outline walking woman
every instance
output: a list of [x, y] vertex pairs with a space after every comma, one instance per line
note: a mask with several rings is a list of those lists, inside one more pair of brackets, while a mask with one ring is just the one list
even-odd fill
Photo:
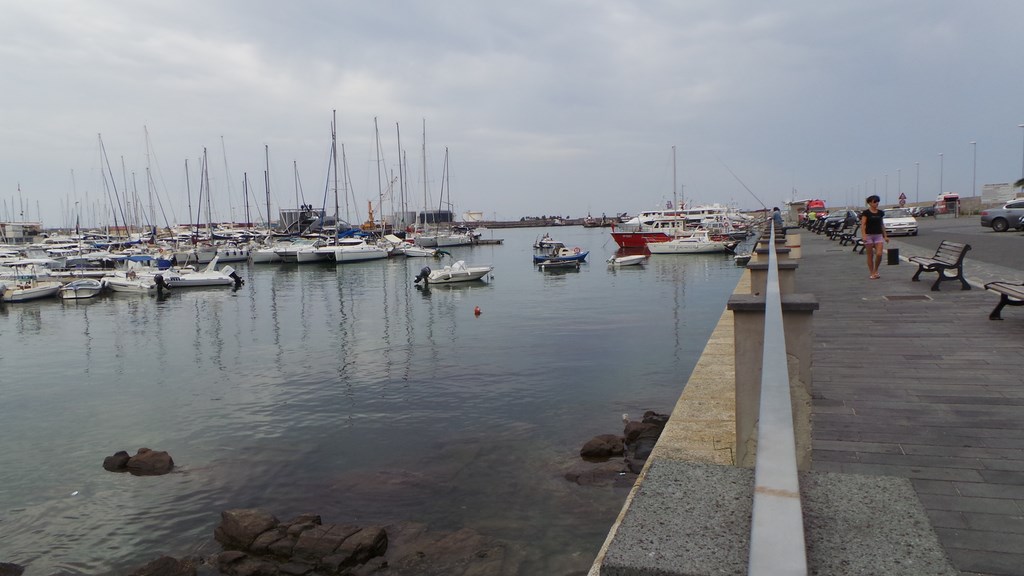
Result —
[[872, 195], [867, 198], [868, 208], [862, 212], [860, 218], [861, 234], [866, 250], [868, 267], [871, 280], [880, 278], [879, 270], [884, 246], [889, 240], [884, 224], [884, 211], [877, 208], [881, 198], [876, 195]]

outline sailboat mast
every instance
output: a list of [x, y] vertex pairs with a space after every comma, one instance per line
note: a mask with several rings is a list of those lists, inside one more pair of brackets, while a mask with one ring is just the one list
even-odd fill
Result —
[[[381, 170], [380, 147], [379, 131], [378, 127], [377, 116], [374, 118], [376, 151], [376, 156], [378, 183], [379, 210], [383, 213], [383, 194]], [[381, 228], [383, 232], [383, 224]]]
[[673, 169], [673, 197], [673, 208], [678, 210], [680, 207], [678, 204], [676, 194], [677, 187], [676, 178], [676, 147], [674, 144], [672, 147]]
[[335, 236], [335, 241], [337, 241], [339, 231], [339, 211], [340, 209], [338, 197], [338, 171], [337, 150], [336, 127], [336, 110], [332, 110], [332, 116], [331, 131], [332, 143], [331, 148], [334, 182], [334, 208]]
[[[404, 230], [407, 225], [405, 218], [407, 211], [407, 207], [404, 180], [402, 172], [402, 153], [400, 133], [400, 126], [396, 121], [396, 130], [399, 165], [399, 188], [400, 192], [399, 207], [401, 214], [401, 225]], [[393, 218], [393, 222], [398, 222], [398, 218]]]
[[265, 178], [265, 189], [266, 201], [267, 217], [266, 226], [268, 231], [271, 229], [271, 208], [270, 191], [269, 168], [269, 149], [268, 145], [265, 145], [265, 162], [266, 166], [264, 174]]
[[426, 231], [427, 227], [427, 216], [426, 212], [428, 204], [427, 179], [426, 139], [425, 132], [425, 117], [422, 122], [423, 129], [422, 132], [422, 161], [424, 201], [423, 204], [423, 230]]
[[209, 179], [209, 173], [206, 148], [204, 146], [203, 157], [203, 173], [206, 192], [206, 208], [209, 240], [212, 241], [213, 237], [211, 193]]
[[187, 197], [189, 220], [190, 220], [189, 225], [190, 231], [192, 234], [193, 240], [195, 239], [196, 231], [191, 221], [192, 217], [191, 211], [192, 211], [191, 193], [190, 182], [190, 178], [188, 164], [188, 160], [186, 157], [185, 162], [185, 169], [186, 181]]

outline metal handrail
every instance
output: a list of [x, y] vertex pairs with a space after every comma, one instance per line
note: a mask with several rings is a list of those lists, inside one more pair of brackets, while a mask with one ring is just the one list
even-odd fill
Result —
[[775, 228], [773, 223], [769, 238], [769, 262], [765, 292], [765, 307], [762, 369], [755, 469], [755, 483], [751, 526], [748, 574], [754, 576], [807, 575], [806, 549], [797, 468], [795, 436], [778, 274], [778, 260], [775, 249]]

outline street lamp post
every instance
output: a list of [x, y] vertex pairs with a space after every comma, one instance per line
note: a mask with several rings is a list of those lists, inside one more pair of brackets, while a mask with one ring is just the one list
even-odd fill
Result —
[[919, 203], [919, 186], [920, 166], [920, 162], [915, 162], [916, 172], [915, 195], [915, 203]]
[[972, 172], [972, 197], [976, 195], [976, 174], [977, 156], [977, 152], [976, 141], [969, 141], [972, 146], [973, 161]]
[[[1022, 179], [1024, 179], [1024, 143], [1022, 143]], [[1024, 124], [1019, 124], [1018, 127], [1023, 129], [1022, 130], [1022, 134], [1024, 134]], [[1024, 140], [1024, 136], [1022, 136], [1022, 140]]]
[[939, 195], [943, 195], [943, 167], [944, 163], [943, 159], [944, 155], [943, 153], [939, 153], [940, 165], [940, 172]]

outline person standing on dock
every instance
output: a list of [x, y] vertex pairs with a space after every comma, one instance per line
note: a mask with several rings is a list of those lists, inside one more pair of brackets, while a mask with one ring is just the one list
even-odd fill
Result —
[[866, 249], [867, 263], [871, 280], [880, 278], [879, 269], [882, 258], [882, 254], [884, 247], [889, 241], [884, 224], [884, 211], [877, 208], [881, 198], [876, 195], [871, 195], [866, 200], [869, 207], [862, 212], [860, 217], [861, 235]]

